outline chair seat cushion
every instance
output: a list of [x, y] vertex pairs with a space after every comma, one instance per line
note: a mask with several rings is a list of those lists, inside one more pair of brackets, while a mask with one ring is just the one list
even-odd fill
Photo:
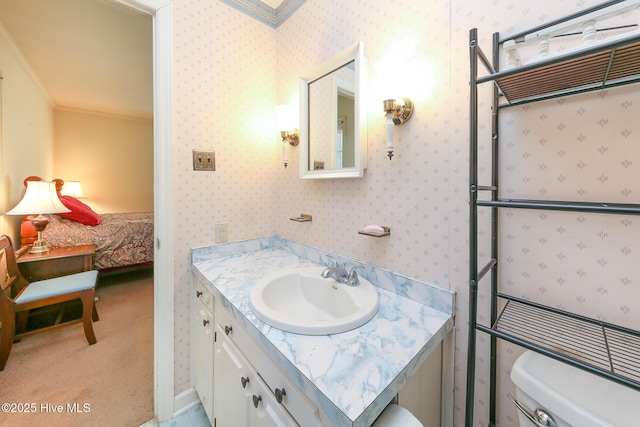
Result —
[[65, 276], [33, 282], [28, 285], [19, 296], [15, 299], [15, 303], [19, 304], [56, 296], [78, 291], [89, 289], [95, 287], [98, 271], [92, 269], [91, 271], [83, 272]]

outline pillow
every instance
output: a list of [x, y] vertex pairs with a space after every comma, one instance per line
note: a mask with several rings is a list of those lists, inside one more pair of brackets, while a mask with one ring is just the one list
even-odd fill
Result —
[[90, 207], [72, 196], [59, 196], [60, 201], [72, 212], [58, 214], [63, 217], [80, 223], [86, 225], [94, 226], [100, 224], [101, 220], [98, 214], [93, 211]]

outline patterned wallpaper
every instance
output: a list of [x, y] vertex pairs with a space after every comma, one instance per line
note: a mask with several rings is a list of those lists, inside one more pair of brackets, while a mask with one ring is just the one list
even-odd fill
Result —
[[[275, 107], [276, 103], [276, 49], [275, 30], [218, 1], [204, 0], [176, 0], [173, 7], [174, 23], [174, 171], [175, 237], [175, 386], [177, 394], [190, 388], [190, 348], [191, 298], [190, 248], [214, 244], [214, 223], [229, 222], [229, 240], [236, 241], [274, 234], [276, 195], [274, 177], [281, 167], [281, 144], [276, 143]], [[192, 152], [193, 148], [214, 149], [216, 156], [216, 172], [193, 172], [192, 167]]]
[[[478, 27], [482, 47], [489, 52], [492, 32], [513, 33], [599, 3], [595, 0], [520, 2], [501, 0], [365, 1], [309, 0], [275, 30], [221, 2], [206, 0], [174, 0], [175, 191], [176, 220], [176, 394], [189, 389], [190, 295], [189, 248], [213, 244], [214, 223], [229, 222], [230, 241], [276, 235], [360, 260], [457, 291], [455, 367], [455, 426], [464, 425], [468, 262], [468, 29]], [[637, 86], [509, 109], [503, 119], [502, 191], [532, 196], [637, 202], [637, 144], [633, 144], [640, 100]], [[504, 211], [501, 261], [503, 282], [516, 294], [628, 325], [639, 324], [638, 266], [632, 262], [639, 240], [638, 220], [630, 217]], [[369, 63], [368, 140], [368, 168], [362, 180], [299, 181], [297, 149], [289, 150], [289, 168], [282, 168], [281, 147], [275, 127], [275, 104], [298, 104], [298, 77], [358, 41], [363, 41]], [[382, 92], [397, 83], [407, 84], [400, 96], [410, 96], [417, 106], [411, 121], [396, 128], [396, 150], [392, 161], [386, 157]], [[515, 425], [515, 413], [507, 399], [513, 388], [507, 374], [520, 349], [501, 343], [499, 402], [500, 426]], [[476, 425], [486, 425], [488, 417], [488, 339], [479, 335], [476, 405]], [[205, 173], [191, 171], [191, 149], [208, 148], [216, 150], [217, 172]], [[377, 239], [356, 234], [370, 222], [391, 227], [391, 237]], [[481, 91], [481, 133], [488, 141], [490, 93]], [[313, 222], [297, 223], [288, 219], [301, 213], [313, 214]], [[382, 65], [393, 56], [397, 75], [390, 77]], [[480, 251], [486, 259], [488, 249], [485, 231]]]

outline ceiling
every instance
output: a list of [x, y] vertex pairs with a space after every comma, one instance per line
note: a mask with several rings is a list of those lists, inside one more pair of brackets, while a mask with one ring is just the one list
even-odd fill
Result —
[[[113, 0], [0, 0], [0, 38], [6, 37], [12, 40], [27, 66], [36, 77], [56, 108], [85, 110], [132, 117], [153, 118], [153, 92], [152, 17], [120, 4]], [[307, 0], [221, 0], [225, 3], [275, 28], [299, 8]], [[4, 75], [5, 83], [10, 76]], [[261, 12], [256, 14], [256, 6]]]
[[[152, 20], [149, 16], [106, 0], [0, 0], [0, 21], [33, 72], [37, 77], [48, 94], [56, 108], [79, 109], [134, 117], [151, 118], [153, 114]], [[5, 85], [10, 76], [5, 75]]]

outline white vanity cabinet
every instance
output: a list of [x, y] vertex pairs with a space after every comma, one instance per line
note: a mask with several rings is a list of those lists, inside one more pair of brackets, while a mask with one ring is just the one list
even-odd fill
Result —
[[225, 307], [217, 301], [216, 306], [216, 337], [214, 363], [216, 378], [214, 389], [214, 414], [216, 427], [239, 426], [316, 426], [331, 425], [321, 422], [321, 416], [316, 408], [304, 395], [280, 370], [232, 318]]
[[[311, 427], [348, 426], [365, 427], [371, 425], [387, 403], [398, 394], [398, 403], [411, 411], [426, 426], [453, 426], [453, 420], [453, 325], [454, 293], [402, 276], [391, 275], [390, 279], [404, 287], [408, 280], [415, 291], [415, 299], [382, 289], [376, 289], [381, 298], [379, 312], [367, 325], [352, 332], [325, 336], [305, 336], [282, 332], [257, 321], [247, 298], [258, 280], [279, 266], [302, 266], [322, 255], [316, 249], [275, 237], [270, 237], [224, 245], [194, 249], [192, 255], [195, 278], [203, 283], [215, 296], [214, 387], [214, 418], [212, 423], [215, 427], [264, 425], [268, 422]], [[373, 277], [382, 274], [372, 265]], [[242, 377], [248, 378], [249, 384], [242, 387]], [[254, 393], [259, 407], [252, 406]], [[205, 358], [199, 355], [192, 360]], [[225, 326], [230, 327], [228, 335]]]
[[227, 334], [234, 333], [218, 323], [217, 332], [216, 352], [214, 362], [214, 368], [216, 372], [216, 382], [214, 388], [215, 403], [214, 409], [216, 427], [237, 426], [287, 426], [298, 427], [293, 419], [276, 401], [275, 397]]
[[197, 279], [195, 293], [196, 299], [196, 314], [194, 328], [194, 337], [193, 341], [194, 349], [195, 388], [200, 398], [201, 402], [210, 421], [213, 426], [214, 384], [214, 333], [215, 329], [214, 304], [214, 298], [211, 292]]

